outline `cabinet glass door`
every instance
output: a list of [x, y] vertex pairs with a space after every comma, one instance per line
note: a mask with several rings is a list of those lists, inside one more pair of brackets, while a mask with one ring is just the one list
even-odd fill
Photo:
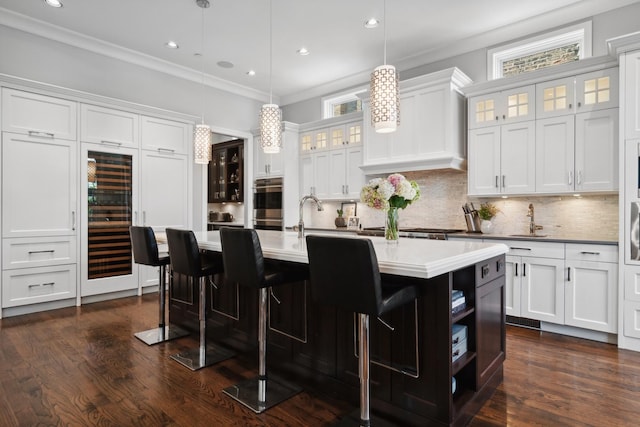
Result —
[[93, 151], [89, 151], [87, 159], [87, 183], [88, 256], [88, 271], [88, 280], [132, 274], [132, 260], [129, 227], [132, 223], [132, 156]]

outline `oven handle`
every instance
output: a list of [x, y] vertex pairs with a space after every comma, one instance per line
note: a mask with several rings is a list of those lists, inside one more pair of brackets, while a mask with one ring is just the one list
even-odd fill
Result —
[[274, 188], [282, 190], [284, 186], [280, 185], [265, 185], [263, 186], [255, 186], [254, 188], [256, 191], [265, 189], [269, 189]]
[[262, 218], [254, 218], [254, 224], [260, 222], [277, 222], [282, 223], [283, 221], [283, 219], [282, 218], [278, 219]]

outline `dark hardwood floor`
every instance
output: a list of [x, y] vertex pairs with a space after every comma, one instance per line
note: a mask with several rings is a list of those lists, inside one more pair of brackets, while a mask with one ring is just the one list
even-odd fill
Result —
[[[153, 294], [4, 319], [0, 320], [0, 426], [91, 425], [116, 426], [322, 426], [334, 421], [358, 405], [307, 390], [261, 415], [256, 415], [222, 394], [221, 389], [255, 373], [256, 362], [240, 356], [194, 373], [168, 358], [171, 354], [197, 345], [195, 336], [149, 347], [133, 337], [134, 333], [154, 326], [157, 320], [157, 298]], [[640, 353], [618, 350], [615, 346], [512, 327], [507, 332], [507, 356], [503, 383], [472, 421], [471, 426], [562, 426], [637, 426], [640, 419]]]

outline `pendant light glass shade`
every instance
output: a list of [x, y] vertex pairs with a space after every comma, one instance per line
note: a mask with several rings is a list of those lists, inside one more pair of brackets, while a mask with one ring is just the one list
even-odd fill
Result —
[[261, 147], [265, 153], [270, 153], [272, 154], [279, 153], [282, 146], [282, 113], [277, 104], [266, 104], [261, 107], [259, 118], [259, 123], [261, 139]]
[[371, 123], [377, 133], [387, 133], [395, 131], [400, 123], [400, 114], [398, 90], [398, 75], [394, 66], [390, 65], [383, 65], [376, 68], [371, 75], [370, 91], [371, 95], [370, 105], [371, 111]]
[[208, 164], [212, 158], [212, 139], [211, 130], [209, 126], [205, 124], [197, 124], [194, 130], [194, 160], [196, 164]]

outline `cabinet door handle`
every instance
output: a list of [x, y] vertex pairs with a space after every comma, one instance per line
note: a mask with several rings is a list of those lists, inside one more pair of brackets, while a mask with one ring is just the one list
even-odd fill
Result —
[[143, 219], [143, 226], [146, 226], [146, 211], [143, 211], [142, 215]]
[[503, 189], [506, 188], [506, 182], [505, 175], [502, 175], [502, 187]]
[[496, 115], [495, 120], [498, 121], [499, 120], [499, 116]]
[[578, 102], [578, 105], [577, 105], [579, 109], [581, 106], [581, 102]]
[[499, 188], [499, 177], [497, 174], [495, 177], [495, 187], [498, 188]]
[[348, 194], [349, 192], [349, 185], [347, 185], [349, 184], [345, 185], [345, 190], [346, 188], [345, 194]]
[[159, 147], [158, 149], [157, 147], [157, 151], [161, 153], [168, 153], [173, 154], [175, 153], [175, 149], [172, 149]]
[[42, 250], [32, 251], [28, 251], [28, 254], [32, 254], [47, 253], [53, 253], [56, 251], [52, 249], [50, 250]]
[[35, 131], [28, 131], [28, 135], [33, 137], [34, 136], [40, 137], [44, 137], [52, 139], [54, 138], [54, 133], [43, 132]]
[[516, 263], [514, 264], [515, 268], [515, 275], [517, 278], [518, 274], [518, 263]]
[[577, 180], [576, 184], [579, 185], [581, 185], [582, 181], [582, 171], [578, 171]]
[[120, 142], [105, 140], [101, 140], [101, 143], [107, 145], [111, 145], [119, 147], [123, 145], [123, 144], [124, 143]]
[[571, 279], [571, 271], [569, 266], [567, 269], [568, 274], [567, 275], [567, 281], [569, 281], [570, 283]]
[[588, 251], [581, 251], [581, 254], [588, 255], [600, 255], [600, 252]]
[[134, 225], [138, 225], [138, 212], [136, 211], [134, 211]]
[[571, 109], [572, 108], [572, 104], [571, 103], [568, 105], [569, 109]]
[[523, 263], [522, 272], [522, 276], [525, 277], [526, 277], [526, 263]]
[[72, 210], [71, 215], [72, 213], [72, 231], [75, 231], [76, 227], [76, 214], [75, 210]]
[[571, 186], [573, 182], [573, 171], [570, 171], [568, 175], [568, 185]]
[[511, 250], [524, 250], [529, 251], [533, 250], [531, 248], [521, 247], [510, 247]]

